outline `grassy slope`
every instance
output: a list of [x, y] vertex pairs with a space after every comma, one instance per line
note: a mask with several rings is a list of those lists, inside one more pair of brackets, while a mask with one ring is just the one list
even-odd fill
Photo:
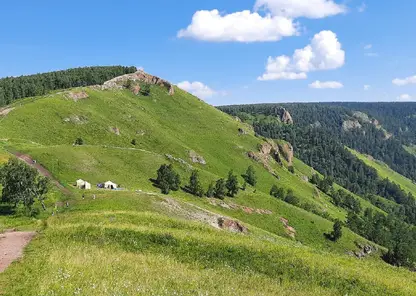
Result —
[[377, 160], [375, 160], [354, 150], [349, 150], [356, 156], [370, 166], [377, 170], [377, 172], [381, 178], [388, 178], [393, 182], [401, 186], [404, 191], [412, 193], [414, 195], [416, 195], [416, 185], [409, 179], [396, 172], [390, 168], [385, 164]]
[[[355, 278], [352, 271], [365, 266], [373, 264], [391, 271], [391, 279], [395, 273], [391, 268], [377, 260], [370, 260], [361, 267], [359, 262], [339, 255], [355, 248], [355, 241], [365, 241], [345, 228], [342, 240], [334, 243], [325, 239], [322, 233], [330, 231], [332, 222], [270, 197], [268, 192], [272, 184], [276, 183], [286, 188], [292, 188], [301, 201], [313, 203], [325, 210], [334, 218], [345, 218], [345, 211], [334, 208], [326, 195], [319, 199], [314, 197], [314, 186], [301, 180], [300, 175], [292, 175], [284, 168], [273, 165], [281, 179], [276, 179], [259, 164], [252, 162], [245, 154], [256, 149], [261, 140], [250, 134], [242, 136], [238, 135], [238, 128], [246, 126], [178, 89], [173, 97], [168, 96], [164, 90], [154, 87], [150, 97], [135, 97], [129, 91], [107, 92], [88, 90], [90, 98], [76, 102], [66, 99], [60, 94], [37, 99], [29, 99], [16, 104], [16, 108], [0, 122], [0, 133], [3, 139], [3, 146], [28, 153], [50, 170], [60, 181], [69, 187], [79, 177], [94, 183], [112, 180], [131, 190], [157, 191], [149, 181], [160, 164], [167, 162], [165, 154], [169, 153], [190, 163], [188, 150], [194, 150], [206, 159], [207, 166], [193, 165], [201, 170], [204, 186], [219, 177], [225, 177], [230, 168], [241, 175], [250, 164], [255, 166], [259, 181], [256, 193], [250, 188], [235, 199], [226, 201], [274, 211], [272, 215], [247, 214], [239, 210], [229, 210], [211, 205], [207, 199], [198, 199], [181, 192], [172, 194], [179, 200], [191, 202], [205, 208], [237, 218], [249, 224], [250, 229], [257, 228], [286, 237], [280, 218], [285, 216], [297, 232], [296, 239], [304, 245], [321, 250], [336, 252], [324, 254], [344, 264], [357, 266], [350, 270], [346, 267], [344, 276], [350, 280]], [[60, 268], [54, 265], [54, 261], [70, 264], [72, 252], [82, 257], [80, 250], [85, 242], [75, 242], [70, 232], [75, 222], [68, 222], [57, 226], [59, 218], [50, 218], [44, 235], [30, 247], [34, 254], [41, 249], [48, 249], [42, 256], [29, 253], [28, 262], [10, 269], [10, 274], [32, 270], [34, 285], [43, 283], [46, 278], [35, 274], [40, 265], [40, 256], [49, 262], [45, 270], [45, 277], [54, 277]], [[155, 273], [163, 260], [178, 259], [173, 255], [160, 261], [155, 260], [162, 255], [158, 253], [148, 259], [132, 251], [129, 246], [120, 246], [111, 240], [104, 246], [120, 254], [123, 260], [115, 265], [129, 265], [128, 271], [134, 273], [139, 267], [129, 261], [133, 258], [140, 260], [148, 260]], [[99, 265], [94, 269], [95, 260], [99, 260], [101, 256], [93, 257], [94, 252], [103, 252], [103, 244], [95, 244], [86, 251], [92, 257], [87, 269], [99, 273], [102, 269]], [[311, 251], [306, 256], [314, 268], [325, 265], [323, 274], [331, 274], [326, 269], [323, 256]], [[213, 234], [204, 228], [196, 234], [198, 242], [209, 238]], [[75, 115], [86, 120], [84, 124], [67, 123], [63, 120]], [[81, 136], [87, 144], [81, 147], [72, 147], [72, 141]], [[185, 179], [190, 173], [186, 166], [174, 163]], [[270, 289], [269, 294], [285, 291], [286, 283]], [[295, 250], [291, 247], [277, 256], [295, 256]], [[105, 234], [106, 229], [88, 229], [72, 231], [91, 231], [92, 237], [97, 232]], [[80, 221], [88, 221], [88, 214], [77, 214], [73, 219]], [[202, 281], [216, 273], [209, 270], [195, 281]], [[333, 278], [329, 287], [339, 289], [338, 285], [343, 283]], [[226, 273], [229, 265], [225, 264], [217, 268], [219, 274]], [[182, 269], [184, 262], [174, 262], [172, 269]], [[116, 126], [122, 135], [117, 136], [109, 130]], [[302, 272], [305, 267], [295, 266], [292, 273]], [[379, 275], [375, 272], [368, 275], [370, 282]], [[145, 205], [134, 199], [140, 205], [136, 210], [148, 209]], [[106, 210], [112, 210], [113, 202], [105, 203]], [[294, 284], [288, 283], [288, 291], [296, 291]], [[219, 234], [218, 240], [227, 240], [226, 234]], [[240, 282], [243, 278], [237, 273], [234, 280]], [[129, 144], [134, 137], [137, 141], [136, 147]], [[304, 284], [300, 281], [300, 291], [306, 291]], [[118, 232], [124, 233], [122, 225], [117, 225]], [[61, 240], [65, 251], [60, 253], [59, 248]], [[109, 271], [108, 278], [102, 281], [109, 281], [114, 275]], [[228, 244], [232, 245], [240, 239], [231, 239]], [[151, 227], [143, 231], [162, 231]], [[157, 281], [152, 282], [148, 279], [147, 285], [155, 285]], [[268, 275], [259, 282], [271, 280]], [[396, 285], [385, 279], [391, 287]], [[69, 221], [73, 213], [67, 213]], [[291, 240], [280, 239], [287, 244]], [[262, 244], [250, 243], [262, 248]], [[139, 216], [131, 219], [141, 221]], [[110, 262], [117, 257], [111, 255]], [[81, 265], [73, 268], [80, 270]]]
[[369, 260], [362, 261], [349, 257], [318, 251], [255, 229], [247, 236], [216, 230], [198, 223], [180, 219], [161, 206], [162, 196], [122, 192], [99, 194], [96, 200], [80, 200], [70, 209], [48, 219], [48, 227], [29, 247], [21, 264], [15, 264], [0, 276], [3, 295], [196, 295], [301, 295], [411, 295], [416, 288], [415, 275], [400, 269], [387, 266], [379, 261]]

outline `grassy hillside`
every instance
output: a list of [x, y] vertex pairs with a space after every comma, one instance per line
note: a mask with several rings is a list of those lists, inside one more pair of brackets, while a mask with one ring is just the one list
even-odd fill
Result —
[[377, 170], [377, 172], [381, 178], [388, 178], [393, 182], [401, 186], [401, 188], [407, 192], [414, 194], [416, 193], [416, 185], [409, 179], [396, 172], [390, 168], [384, 163], [366, 155], [360, 153], [354, 150], [350, 149], [351, 152], [368, 165], [372, 167]]
[[[177, 211], [172, 214], [163, 196], [120, 192], [98, 194], [96, 200], [77, 200], [73, 207], [48, 220], [48, 228], [31, 243], [23, 262], [14, 265], [0, 276], [3, 295], [193, 295], [197, 294], [212, 295], [405, 295], [412, 295], [416, 287], [414, 274], [388, 266], [378, 261], [357, 259], [314, 250], [255, 228], [251, 229], [250, 235], [233, 234], [180, 218]], [[175, 208], [179, 207], [184, 211], [193, 211], [183, 203], [175, 202]]]
[[[255, 136], [250, 127], [178, 89], [174, 96], [169, 96], [165, 89], [153, 86], [149, 97], [137, 96], [127, 90], [101, 91], [87, 88], [71, 90], [75, 92], [86, 91], [88, 99], [71, 100], [66, 92], [15, 102], [11, 111], [0, 119], [0, 159], [4, 160], [16, 151], [30, 155], [73, 193], [67, 197], [55, 191], [51, 193], [47, 212], [37, 219], [19, 222], [22, 217], [1, 217], [0, 227], [32, 227], [40, 230], [40, 235], [30, 246], [24, 260], [8, 269], [0, 278], [5, 295], [32, 295], [36, 292], [45, 295], [136, 295], [195, 295], [196, 291], [206, 291], [208, 295], [256, 295], [260, 294], [305, 295], [311, 294], [336, 295], [342, 294], [361, 295], [397, 294], [409, 296], [414, 289], [414, 277], [410, 272], [390, 267], [379, 259], [381, 251], [363, 260], [358, 260], [345, 253], [357, 250], [357, 245], [370, 243], [344, 227], [344, 234], [338, 242], [329, 241], [324, 235], [332, 230], [333, 222], [270, 196], [269, 191], [273, 184], [292, 190], [302, 203], [308, 203], [320, 211], [328, 213], [331, 219], [345, 219], [347, 212], [334, 206], [325, 194], [316, 195], [316, 188], [304, 179], [312, 169], [296, 159], [294, 163], [295, 174], [271, 160], [269, 166], [279, 177], [273, 176], [265, 167], [247, 156], [248, 151], [257, 151], [266, 140]], [[193, 168], [198, 168], [205, 188], [214, 180], [225, 177], [231, 168], [243, 183], [242, 175], [250, 164], [255, 167], [258, 178], [258, 186], [240, 192], [236, 198], [227, 198], [221, 206], [206, 198], [198, 198], [181, 191], [171, 193], [174, 207], [161, 196], [150, 180], [156, 176], [156, 170], [162, 164], [171, 162], [180, 173], [185, 186]], [[236, 235], [214, 229], [202, 224], [207, 211], [212, 215], [226, 216], [242, 221], [249, 229], [249, 235]], [[120, 192], [109, 192], [95, 189], [86, 193], [86, 200], [81, 199], [82, 192], [72, 185], [80, 177], [94, 184], [111, 180], [121, 185], [125, 190]], [[68, 210], [58, 203], [58, 214], [45, 219], [52, 212], [55, 201], [60, 199], [70, 203]], [[294, 239], [289, 236], [280, 218], [286, 218], [296, 231]], [[206, 165], [191, 162], [190, 150], [206, 159]], [[76, 138], [83, 138], [84, 146], [72, 146]], [[258, 209], [269, 210], [270, 214], [258, 213]], [[97, 200], [92, 200], [92, 194], [97, 194]], [[193, 213], [197, 209], [205, 214]], [[137, 145], [130, 144], [134, 138]], [[244, 135], [239, 129], [247, 130]]]

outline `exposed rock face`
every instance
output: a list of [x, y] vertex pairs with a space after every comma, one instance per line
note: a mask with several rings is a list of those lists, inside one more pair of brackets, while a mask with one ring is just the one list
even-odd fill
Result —
[[283, 109], [282, 112], [283, 110], [281, 117], [281, 121], [287, 124], [294, 124], [293, 119], [290, 113], [284, 108], [281, 109]]
[[279, 153], [279, 149], [277, 145], [274, 141], [268, 140], [270, 141], [265, 142], [258, 147], [258, 152], [255, 152], [251, 151], [247, 153], [248, 157], [256, 161], [257, 162], [262, 163], [265, 168], [271, 173], [275, 175], [277, 175], [276, 174], [270, 165], [270, 162], [274, 160], [275, 161], [280, 164], [282, 163], [281, 158]]
[[[167, 89], [170, 95], [174, 95], [174, 87], [171, 83], [156, 76], [151, 75], [139, 70], [137, 72], [116, 77], [110, 80], [105, 82], [100, 88], [103, 90], [108, 89], [123, 89], [125, 84], [128, 80], [135, 82], [142, 82], [153, 85], [158, 85]], [[97, 88], [97, 86], [94, 87]]]
[[342, 129], [345, 131], [349, 131], [355, 129], [359, 128], [358, 129], [362, 128], [362, 125], [357, 121], [359, 120], [345, 120], [342, 125]]
[[353, 113], [353, 117], [360, 120], [365, 123], [371, 123], [371, 121], [369, 117], [366, 113], [360, 111], [356, 111]]
[[296, 232], [295, 228], [293, 228], [293, 227], [289, 225], [289, 223], [288, 219], [287, 219], [283, 217], [281, 217], [280, 220], [284, 226], [286, 231], [286, 232], [290, 237], [295, 238]]
[[79, 125], [84, 124], [88, 122], [88, 118], [84, 117], [86, 116], [71, 115], [70, 117], [66, 118], [63, 119], [63, 121], [68, 123], [79, 124]]
[[10, 108], [0, 108], [0, 116], [5, 116], [13, 110], [15, 109], [12, 107]]
[[228, 230], [232, 232], [240, 233], [244, 233], [244, 234], [248, 233], [248, 229], [243, 225], [240, 222], [223, 217], [219, 217], [221, 218], [218, 218], [218, 224], [220, 228]]
[[359, 259], [361, 259], [370, 256], [372, 253], [377, 251], [377, 247], [370, 245], [365, 245], [357, 244], [357, 246], [359, 249], [358, 251], [350, 252], [349, 251], [349, 255], [357, 257]]
[[289, 143], [286, 143], [282, 144], [278, 144], [279, 150], [285, 159], [288, 163], [290, 165], [294, 164], [293, 163], [294, 152], [293, 151], [293, 146]]
[[66, 97], [75, 101], [76, 103], [79, 100], [88, 98], [90, 96], [84, 91], [69, 91], [64, 93], [65, 97]]
[[189, 152], [189, 156], [192, 162], [194, 163], [198, 163], [204, 165], [206, 165], [206, 162], [204, 158], [196, 153], [196, 152], [192, 150], [190, 151]]

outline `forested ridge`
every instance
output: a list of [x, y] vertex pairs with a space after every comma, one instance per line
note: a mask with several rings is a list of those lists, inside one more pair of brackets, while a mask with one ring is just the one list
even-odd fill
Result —
[[[404, 150], [402, 145], [413, 142], [410, 137], [391, 136], [381, 123], [384, 118], [386, 122], [393, 122], [392, 117], [383, 117], [383, 107], [376, 108], [380, 119], [364, 113], [357, 105], [350, 105], [339, 104], [267, 104], [218, 107], [223, 111], [253, 125], [255, 132], [259, 135], [274, 139], [284, 139], [292, 144], [296, 156], [320, 173], [352, 192], [362, 196], [376, 206], [388, 213], [388, 216], [368, 210], [362, 212], [358, 203], [350, 196], [321, 185], [327, 183], [315, 178], [311, 181], [320, 189], [332, 197], [335, 205], [347, 209], [350, 213], [346, 222], [348, 227], [355, 232], [390, 249], [384, 259], [393, 264], [412, 266], [415, 261], [416, 250], [414, 246], [416, 242], [416, 208], [415, 197], [390, 180], [380, 178], [374, 168], [368, 166], [349, 151], [348, 147], [382, 160], [395, 170], [411, 179], [416, 180], [416, 158]], [[275, 109], [282, 107], [289, 111], [294, 121], [294, 125], [282, 123], [275, 115]], [[401, 116], [401, 123], [390, 123], [389, 126], [404, 124], [409, 115]], [[394, 108], [395, 104], [391, 105], [386, 104], [384, 108]], [[411, 105], [405, 114], [412, 112], [413, 104]], [[400, 104], [399, 111], [403, 108]]]
[[137, 68], [133, 66], [129, 67], [121, 66], [98, 66], [92, 67], [75, 68], [66, 70], [16, 77], [8, 77], [0, 79], [0, 107], [9, 104], [18, 99], [28, 97], [44, 95], [51, 91], [56, 90], [100, 84], [115, 77], [135, 72]]

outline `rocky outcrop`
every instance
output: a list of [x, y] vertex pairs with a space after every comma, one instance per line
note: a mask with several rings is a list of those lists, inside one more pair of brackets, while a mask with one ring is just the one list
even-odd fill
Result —
[[5, 116], [13, 110], [15, 109], [14, 107], [8, 108], [4, 107], [6, 108], [0, 108], [0, 116]]
[[[111, 89], [123, 89], [128, 81], [137, 82], [143, 82], [152, 85], [157, 85], [166, 88], [170, 95], [174, 95], [175, 92], [174, 87], [171, 83], [156, 76], [148, 74], [141, 70], [137, 71], [137, 72], [116, 77], [110, 80], [105, 82], [102, 86], [94, 86], [94, 88], [98, 88], [102, 90]], [[137, 91], [137, 94], [140, 90], [140, 87]]]
[[238, 131], [240, 135], [244, 135], [248, 134], [248, 132], [242, 128], [239, 128]]
[[279, 150], [282, 155], [286, 161], [287, 161], [289, 166], [293, 164], [293, 159], [294, 155], [293, 146], [289, 143], [285, 142], [287, 143], [280, 143], [278, 144]]
[[192, 150], [190, 151], [189, 152], [189, 156], [192, 162], [194, 163], [198, 163], [204, 165], [206, 165], [206, 162], [204, 158], [196, 153], [196, 152]]
[[348, 252], [349, 255], [357, 258], [360, 259], [370, 256], [373, 253], [378, 251], [377, 247], [370, 245], [362, 245], [358, 243], [357, 245], [358, 249], [357, 251], [352, 251]]
[[84, 117], [86, 116], [71, 115], [70, 117], [66, 118], [63, 119], [64, 122], [69, 123], [77, 124], [79, 125], [88, 123], [88, 118]]
[[282, 108], [282, 112], [281, 119], [282, 122], [288, 124], [294, 124], [293, 119], [290, 113], [284, 108]]
[[356, 111], [354, 112], [353, 113], [353, 117], [359, 120], [364, 123], [371, 123], [370, 117], [365, 113], [360, 111]]
[[362, 128], [362, 126], [359, 122], [358, 120], [345, 120], [342, 125], [342, 129], [345, 131], [349, 131], [354, 129], [358, 129]]
[[218, 224], [221, 229], [224, 229], [232, 232], [239, 233], [247, 234], [248, 233], [248, 229], [243, 225], [240, 222], [223, 217], [219, 217], [221, 218], [218, 218]]
[[69, 91], [64, 93], [65, 97], [66, 97], [75, 101], [76, 103], [79, 100], [88, 98], [90, 96], [84, 91]]
[[293, 238], [295, 238], [296, 232], [295, 228], [289, 225], [289, 223], [288, 219], [287, 219], [283, 217], [281, 217], [280, 220], [284, 226], [286, 231], [287, 235]]

